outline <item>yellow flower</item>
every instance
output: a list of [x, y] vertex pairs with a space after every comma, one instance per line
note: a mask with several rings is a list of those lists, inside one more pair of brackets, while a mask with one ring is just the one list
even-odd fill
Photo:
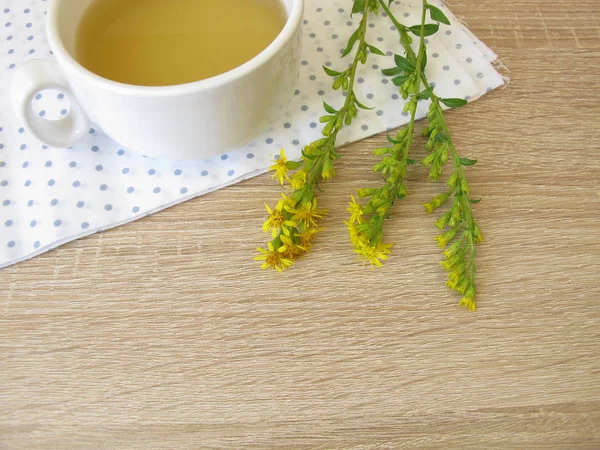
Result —
[[302, 189], [305, 185], [307, 180], [307, 174], [304, 170], [300, 170], [294, 174], [291, 179], [290, 183], [293, 190], [298, 190]]
[[464, 296], [461, 300], [459, 304], [461, 306], [462, 306], [466, 307], [472, 311], [476, 311], [476, 306], [475, 299], [470, 297]]
[[334, 178], [336, 174], [335, 168], [332, 160], [328, 158], [324, 163], [323, 165], [322, 172], [321, 177], [322, 175], [323, 180], [330, 180]]
[[358, 232], [356, 228], [356, 224], [351, 223], [349, 222], [345, 222], [348, 228], [348, 232], [350, 237], [350, 240], [356, 249], [362, 248], [360, 246], [368, 241], [367, 237], [363, 234]]
[[261, 248], [256, 249], [262, 254], [253, 258], [258, 261], [264, 261], [261, 266], [262, 269], [274, 268], [279, 272], [285, 270], [290, 267], [293, 263], [292, 261], [284, 257], [284, 253], [286, 252], [287, 248], [285, 245], [275, 249], [273, 243], [269, 241], [268, 246], [268, 250]]
[[376, 267], [374, 266], [380, 267], [383, 265], [380, 261], [387, 260], [391, 252], [392, 244], [387, 244], [379, 243], [375, 246], [362, 242], [358, 242], [358, 245], [355, 251], [359, 256], [359, 260], [364, 260], [363, 265], [370, 263], [372, 268]]
[[435, 238], [440, 248], [444, 249], [455, 238], [457, 233], [457, 229], [453, 229], [446, 231], [444, 234], [440, 235]]
[[292, 227], [296, 226], [296, 223], [290, 220], [287, 220], [283, 211], [284, 204], [281, 200], [273, 211], [266, 203], [265, 206], [269, 214], [268, 218], [263, 225], [263, 230], [266, 232], [272, 231], [272, 237], [274, 238], [280, 230], [286, 231], [285, 226]]
[[347, 208], [347, 211], [350, 212], [351, 216], [349, 222], [349, 224], [360, 223], [358, 224], [362, 223], [362, 218], [363, 214], [362, 205], [356, 202], [354, 196], [351, 196], [352, 201], [349, 204], [349, 208]]
[[301, 245], [295, 244], [291, 238], [287, 236], [283, 235], [279, 237], [283, 243], [287, 248], [285, 252], [283, 253], [283, 257], [292, 261], [299, 258], [303, 256], [307, 253], [307, 249]]
[[300, 242], [300, 245], [308, 251], [312, 246], [312, 242], [314, 235], [322, 230], [317, 228], [308, 228], [297, 234], [297, 236]]
[[317, 204], [317, 200], [315, 197], [312, 202], [302, 203], [299, 207], [293, 208], [285, 208], [289, 213], [294, 215], [294, 220], [299, 223], [304, 223], [305, 228], [316, 228], [318, 224], [317, 225], [317, 220], [323, 218], [327, 211], [324, 209], [318, 209]]
[[285, 180], [288, 179], [287, 173], [289, 169], [288, 166], [288, 161], [286, 157], [284, 149], [280, 149], [280, 158], [274, 160], [276, 164], [270, 166], [269, 170], [275, 172], [272, 178], [277, 179], [280, 184], [283, 185]]

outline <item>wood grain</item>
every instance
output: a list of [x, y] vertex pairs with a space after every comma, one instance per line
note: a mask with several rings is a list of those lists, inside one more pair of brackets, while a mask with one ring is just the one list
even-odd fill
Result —
[[345, 205], [350, 192], [377, 179], [367, 171], [373, 160], [370, 151], [385, 139], [381, 136], [345, 147], [337, 182], [328, 185], [322, 203], [332, 210], [314, 253], [283, 276], [259, 271], [251, 259], [255, 246], [264, 242], [262, 201], [279, 194], [267, 175], [183, 204], [141, 221], [79, 241], [0, 272], [0, 449], [322, 448], [380, 449], [389, 448], [600, 448], [600, 124], [600, 3], [596, 0], [452, 0], [452, 9], [467, 20], [472, 30], [497, 51], [511, 71], [511, 85], [449, 116], [460, 150], [481, 162], [468, 172], [474, 192], [485, 199], [475, 209], [488, 240], [479, 249], [479, 312], [471, 313], [457, 307], [458, 298], [446, 290], [432, 221], [419, 206], [441, 188], [427, 182], [425, 170], [415, 169], [408, 183], [412, 195], [396, 212], [387, 236], [397, 243], [395, 255], [383, 269], [373, 272], [357, 265], [345, 238]]

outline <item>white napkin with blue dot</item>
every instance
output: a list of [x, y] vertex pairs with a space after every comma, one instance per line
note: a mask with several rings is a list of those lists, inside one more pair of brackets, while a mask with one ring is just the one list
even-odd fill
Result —
[[[11, 111], [8, 88], [14, 68], [29, 58], [52, 58], [45, 36], [46, 0], [0, 0], [0, 268], [33, 257], [72, 240], [133, 221], [171, 206], [263, 173], [270, 164], [273, 156], [284, 146], [290, 158], [300, 158], [302, 146], [320, 137], [319, 117], [323, 114], [322, 101], [338, 107], [343, 99], [330, 88], [331, 79], [323, 73], [322, 65], [342, 69], [348, 62], [339, 59], [340, 52], [357, 25], [350, 17], [351, 1], [307, 0], [304, 23], [303, 54], [299, 81], [289, 107], [279, 123], [244, 147], [209, 160], [177, 161], [150, 159], [121, 147], [97, 129], [92, 128], [82, 142], [70, 149], [47, 148], [25, 132]], [[429, 79], [435, 81], [440, 96], [465, 98], [472, 101], [503, 84], [503, 79], [493, 66], [496, 55], [464, 27], [441, 3], [453, 26], [442, 25], [440, 32], [429, 40]], [[392, 65], [390, 58], [371, 55], [367, 64], [360, 69], [356, 91], [365, 104], [376, 106], [374, 111], [362, 111], [352, 127], [343, 131], [340, 144], [359, 140], [406, 123], [408, 119], [395, 86], [379, 70]], [[372, 22], [367, 39], [389, 55], [399, 51], [398, 37], [387, 18], [380, 16]], [[45, 91], [37, 95], [32, 106], [43, 117], [55, 120], [68, 113], [69, 101], [61, 92]], [[418, 24], [420, 19], [420, 0], [404, 1], [393, 4], [395, 14], [408, 25]], [[421, 105], [420, 116], [425, 114], [427, 105]]]

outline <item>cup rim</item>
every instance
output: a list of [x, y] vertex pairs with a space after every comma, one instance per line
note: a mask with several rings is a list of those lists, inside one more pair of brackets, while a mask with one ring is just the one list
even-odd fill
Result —
[[210, 78], [183, 84], [163, 86], [143, 86], [128, 84], [111, 80], [100, 76], [81, 65], [67, 50], [58, 31], [58, 14], [61, 4], [61, 0], [54, 0], [49, 6], [47, 16], [47, 28], [46, 32], [50, 46], [55, 56], [69, 71], [73, 71], [78, 77], [83, 78], [98, 86], [115, 92], [143, 96], [160, 96], [181, 95], [214, 89], [230, 83], [252, 72], [270, 60], [289, 42], [293, 39], [303, 19], [304, 0], [292, 0], [292, 6], [285, 25], [277, 37], [262, 51], [252, 59], [229, 71]]

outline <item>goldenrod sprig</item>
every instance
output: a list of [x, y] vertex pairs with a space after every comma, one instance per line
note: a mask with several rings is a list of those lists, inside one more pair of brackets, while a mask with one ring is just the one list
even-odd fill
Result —
[[[385, 55], [380, 49], [366, 42], [369, 13], [378, 13], [379, 5], [376, 0], [354, 0], [352, 13], [363, 13], [358, 27], [351, 36], [342, 54], [342, 58], [354, 51], [353, 62], [345, 71], [336, 71], [324, 66], [325, 73], [333, 78], [333, 89], [345, 91], [346, 98], [341, 108], [337, 109], [324, 102], [324, 108], [327, 114], [320, 118], [320, 122], [325, 124], [322, 133], [324, 137], [306, 146], [303, 150], [303, 158], [301, 162], [288, 161], [283, 149], [271, 169], [281, 185], [289, 184], [291, 191], [288, 195], [284, 194], [274, 209], [265, 204], [269, 216], [263, 227], [266, 232], [271, 232], [272, 238], [266, 249], [262, 248], [257, 249], [261, 254], [254, 259], [262, 262], [262, 269], [272, 268], [281, 271], [290, 267], [295, 260], [303, 256], [310, 250], [315, 234], [321, 231], [317, 222], [327, 213], [324, 209], [319, 209], [316, 195], [321, 180], [331, 180], [335, 175], [334, 161], [340, 157], [335, 148], [337, 137], [344, 126], [349, 126], [358, 113], [358, 109], [369, 109], [358, 100], [354, 90], [357, 71], [360, 64], [365, 64], [369, 53]], [[289, 171], [295, 171], [292, 176]]]
[[[392, 82], [399, 87], [404, 99], [409, 99], [403, 111], [410, 113], [410, 121], [408, 126], [397, 134], [395, 138], [387, 137], [392, 146], [376, 149], [374, 154], [383, 158], [373, 167], [373, 171], [382, 174], [384, 185], [377, 188], [361, 188], [357, 193], [360, 198], [369, 200], [366, 204], [358, 204], [353, 196], [348, 210], [352, 216], [347, 223], [350, 239], [354, 247], [354, 251], [365, 264], [370, 263], [371, 267], [381, 266], [391, 253], [392, 244], [383, 243], [384, 223], [389, 218], [395, 202], [408, 196], [405, 183], [408, 166], [417, 162], [409, 158], [413, 140], [418, 102], [424, 95], [421, 91], [423, 72], [420, 68], [426, 65], [426, 46], [422, 38], [417, 55], [410, 47], [412, 39], [407, 33], [408, 28], [393, 19], [402, 39], [411, 51], [406, 50], [406, 56], [395, 55], [394, 59], [396, 66], [382, 71], [384, 75], [393, 77]], [[425, 36], [425, 16], [419, 29], [414, 31], [419, 35]], [[381, 5], [388, 13], [389, 17], [394, 17], [383, 0]]]
[[476, 293], [475, 279], [476, 275], [476, 250], [475, 245], [483, 241], [481, 231], [475, 220], [471, 206], [481, 200], [470, 199], [470, 188], [466, 178], [465, 167], [474, 166], [478, 161], [460, 157], [452, 140], [444, 115], [442, 104], [452, 107], [461, 106], [461, 102], [456, 99], [442, 99], [432, 93], [431, 97], [432, 101], [428, 116], [428, 126], [423, 133], [428, 137], [427, 148], [432, 151], [423, 161], [424, 165], [430, 168], [430, 178], [436, 182], [442, 176], [442, 168], [451, 158], [453, 171], [447, 182], [448, 190], [441, 194], [425, 205], [427, 212], [432, 213], [452, 198], [452, 204], [449, 210], [436, 221], [436, 226], [445, 232], [436, 238], [440, 248], [446, 249], [443, 253], [445, 259], [441, 264], [448, 272], [448, 286], [463, 295], [460, 304], [472, 310], [476, 309], [475, 297]]
[[[465, 99], [451, 98], [441, 98], [435, 94], [434, 87], [429, 83], [425, 74], [425, 65], [416, 65], [421, 71], [421, 79], [425, 89], [421, 92], [420, 98], [432, 101], [427, 115], [428, 125], [423, 134], [428, 138], [426, 147], [431, 153], [421, 161], [430, 171], [429, 175], [432, 180], [438, 181], [442, 175], [443, 167], [452, 159], [453, 171], [447, 182], [449, 190], [433, 198], [425, 207], [428, 213], [432, 213], [446, 203], [452, 198], [452, 204], [449, 210], [436, 221], [436, 227], [445, 232], [436, 238], [440, 247], [444, 249], [442, 265], [448, 272], [448, 286], [463, 295], [460, 304], [472, 310], [476, 309], [475, 297], [476, 293], [475, 281], [476, 273], [476, 250], [475, 245], [483, 240], [481, 231], [474, 218], [471, 205], [480, 201], [471, 199], [469, 186], [466, 177], [465, 168], [476, 164], [476, 160], [461, 158], [455, 147], [445, 120], [443, 105], [450, 108], [460, 107], [467, 103]], [[428, 11], [433, 20], [440, 23], [450, 24], [449, 20], [440, 9], [423, 0], [420, 40], [422, 49], [425, 36], [437, 32], [439, 25], [424, 25]], [[392, 12], [383, 4], [385, 10], [400, 32], [401, 41], [409, 57], [412, 50], [409, 42], [406, 38], [407, 30], [413, 31], [414, 27], [407, 27], [398, 23]]]

